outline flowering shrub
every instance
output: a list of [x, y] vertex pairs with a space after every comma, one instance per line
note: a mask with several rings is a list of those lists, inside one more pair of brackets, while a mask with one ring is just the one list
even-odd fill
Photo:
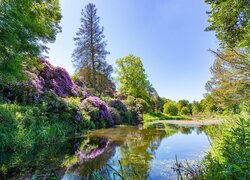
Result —
[[112, 107], [118, 110], [119, 111], [127, 112], [127, 108], [125, 104], [124, 104], [119, 100], [110, 100], [112, 101], [108, 101], [110, 102], [108, 103], [110, 107]]
[[42, 62], [43, 68], [39, 73], [39, 76], [43, 79], [44, 79], [45, 84], [44, 85], [46, 89], [50, 89], [54, 91], [59, 97], [65, 97], [69, 95], [76, 96], [78, 95], [77, 87], [71, 79], [68, 73], [65, 69], [60, 67], [56, 67], [52, 66], [49, 62], [44, 59], [40, 59], [41, 64]]
[[[91, 117], [91, 119], [97, 126], [102, 127], [106, 125], [108, 126], [112, 126], [113, 125], [113, 121], [109, 113], [108, 107], [106, 103], [98, 98], [98, 97], [91, 96], [85, 99], [81, 102], [81, 108], [88, 112]], [[105, 125], [104, 125], [102, 121], [104, 121]]]

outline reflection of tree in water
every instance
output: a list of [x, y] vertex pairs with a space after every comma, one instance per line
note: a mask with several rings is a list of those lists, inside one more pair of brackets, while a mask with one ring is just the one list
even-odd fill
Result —
[[153, 127], [136, 131], [130, 134], [127, 138], [124, 145], [120, 148], [121, 152], [121, 163], [124, 169], [125, 175], [126, 173], [126, 178], [131, 179], [146, 179], [149, 175], [150, 166], [156, 151], [160, 145], [162, 139], [167, 136], [166, 135], [165, 131], [161, 129], [158, 130]]

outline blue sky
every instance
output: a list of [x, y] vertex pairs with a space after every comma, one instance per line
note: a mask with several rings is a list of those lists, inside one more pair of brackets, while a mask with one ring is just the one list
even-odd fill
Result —
[[213, 62], [214, 58], [208, 49], [217, 49], [218, 42], [213, 32], [205, 32], [204, 30], [208, 25], [206, 12], [210, 8], [201, 0], [117, 0], [60, 0], [63, 17], [61, 23], [62, 33], [58, 34], [56, 42], [50, 45], [49, 61], [54, 65], [65, 67], [72, 76], [74, 72], [71, 55], [75, 47], [73, 39], [80, 25], [81, 9], [83, 9], [87, 3], [92, 2], [97, 6], [98, 10], [97, 14], [100, 16], [100, 25], [104, 27], [104, 33], [107, 41], [107, 50], [111, 52], [107, 57], [108, 63], [114, 65], [116, 60], [129, 54], [133, 54], [140, 57], [150, 81], [156, 89], [160, 96], [175, 100], [186, 99], [190, 101], [202, 99], [205, 92], [205, 84], [211, 76], [209, 69]]

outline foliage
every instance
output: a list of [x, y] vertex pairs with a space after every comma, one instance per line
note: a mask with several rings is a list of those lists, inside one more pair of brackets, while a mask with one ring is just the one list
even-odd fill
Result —
[[208, 81], [206, 85], [206, 89], [210, 92], [212, 96], [218, 105], [218, 106], [230, 108], [236, 113], [238, 105], [245, 102], [250, 99], [250, 84], [249, 80], [250, 72], [250, 66], [249, 62], [250, 58], [247, 51], [233, 50], [227, 49], [223, 51], [215, 53], [217, 58], [216, 59], [213, 66], [212, 65], [211, 71], [213, 76], [210, 81]]
[[103, 34], [104, 27], [100, 28], [99, 23], [100, 19], [97, 15], [97, 9], [95, 5], [90, 2], [82, 11], [81, 26], [76, 34], [78, 36], [74, 39], [76, 47], [74, 51], [72, 56], [75, 67], [79, 70], [82, 68], [87, 68], [91, 69], [92, 84], [92, 88], [97, 91], [97, 87], [96, 80], [97, 76], [96, 73], [98, 72], [105, 76], [109, 79], [113, 70], [112, 66], [108, 65], [105, 59], [107, 54], [109, 54], [109, 52], [105, 50], [106, 45], [106, 41], [104, 41], [105, 36]]
[[162, 108], [161, 99], [159, 95], [158, 94], [158, 93], [155, 88], [151, 87], [150, 88], [150, 100], [152, 105], [154, 109], [154, 111], [159, 112], [160, 112]]
[[175, 116], [178, 114], [178, 110], [177, 105], [172, 102], [168, 102], [164, 104], [164, 108], [163, 112], [170, 115]]
[[178, 111], [180, 114], [185, 114], [183, 115], [192, 114], [192, 110], [191, 105], [188, 100], [186, 100], [182, 99], [184, 100], [179, 100], [176, 105], [177, 105]]
[[59, 67], [55, 67], [51, 65], [48, 61], [41, 58], [39, 61], [39, 68], [34, 69], [33, 72], [25, 70], [25, 74], [27, 75], [28, 79], [27, 81], [23, 81], [19, 83], [11, 84], [13, 85], [0, 84], [0, 91], [7, 102], [9, 101], [12, 102], [16, 101], [19, 102], [32, 103], [35, 101], [42, 101], [43, 97], [46, 93], [51, 92], [60, 97], [75, 96], [79, 96], [83, 98], [87, 97], [88, 95], [86, 88], [80, 87], [75, 84], [71, 79], [68, 73], [65, 69]]
[[133, 122], [132, 115], [132, 113], [127, 109], [126, 105], [119, 100], [110, 100], [108, 104], [110, 108], [110, 113], [112, 117], [116, 124], [123, 124], [121, 123], [130, 124], [135, 124], [135, 122]]
[[185, 115], [189, 115], [190, 113], [190, 109], [187, 107], [183, 107], [181, 110], [180, 114]]
[[182, 116], [170, 116], [166, 114], [162, 113], [150, 112], [151, 113], [147, 113], [143, 115], [143, 118], [144, 122], [150, 121], [161, 120], [191, 120], [190, 118]]
[[[100, 95], [111, 96], [113, 98], [116, 87], [112, 79], [98, 72], [96, 72], [96, 92], [93, 93], [97, 93]], [[74, 82], [79, 86], [86, 86], [89, 88], [93, 87], [92, 76], [92, 70], [88, 68], [81, 68], [79, 72], [74, 75], [75, 77]]]
[[250, 117], [249, 113], [232, 117], [223, 122], [215, 132], [214, 127], [210, 134], [212, 140], [212, 144], [210, 150], [202, 162], [198, 163], [195, 167], [192, 167], [187, 164], [186, 166], [182, 164], [177, 163], [177, 170], [181, 176], [187, 179], [250, 179], [250, 173], [249, 169], [250, 165], [249, 161], [250, 155]]
[[120, 111], [127, 112], [127, 108], [126, 105], [119, 100], [113, 100], [109, 101], [108, 105], [111, 107], [115, 108]]
[[109, 113], [108, 107], [106, 103], [97, 97], [90, 96], [82, 101], [81, 104], [81, 109], [86, 111], [91, 117], [91, 121], [93, 121], [96, 125], [99, 128], [103, 128], [107, 126], [109, 126], [109, 127], [113, 125], [113, 120]]
[[239, 0], [235, 1], [229, 0], [205, 0], [206, 3], [210, 5], [210, 10], [211, 11], [207, 12], [209, 16], [208, 22], [210, 22], [210, 26], [205, 29], [208, 30], [214, 30], [216, 33], [217, 38], [221, 41], [221, 45], [225, 47], [226, 46], [232, 47], [245, 46], [250, 46], [249, 42], [250, 32], [250, 20], [249, 22], [250, 16], [250, 4], [249, 0]]
[[27, 106], [15, 104], [0, 104], [0, 142], [1, 146], [0, 151], [4, 151], [29, 148], [37, 144], [53, 143], [64, 139], [77, 133], [81, 133], [86, 130], [93, 128], [93, 124], [90, 120], [90, 118], [84, 111], [80, 112], [76, 105], [70, 102], [66, 102], [62, 99], [59, 99], [53, 95], [48, 95], [47, 99], [44, 103], [30, 106]]
[[140, 98], [148, 102], [150, 101], [150, 96], [149, 98], [150, 90], [150, 82], [148, 81], [146, 73], [141, 60], [139, 57], [135, 57], [134, 55], [129, 55], [125, 57], [117, 60], [116, 62], [117, 66], [116, 73], [117, 71], [117, 80], [119, 84], [119, 90], [121, 93], [133, 96], [136, 98]]
[[151, 110], [150, 107], [150, 105], [144, 100], [140, 98], [136, 98], [132, 96], [128, 96], [126, 100], [123, 100], [123, 103], [130, 109], [134, 108], [138, 110], [138, 112], [142, 114]]
[[21, 79], [23, 79], [23, 70], [33, 66], [35, 59], [43, 52], [48, 50], [45, 44], [49, 42], [55, 41], [56, 35], [60, 30], [59, 23], [61, 19], [59, 0], [42, 1], [26, 0], [3, 0], [0, 4], [0, 75], [0, 81], [6, 83], [11, 83], [16, 82]]
[[43, 66], [43, 68], [39, 73], [40, 78], [42, 78], [44, 79], [44, 83], [45, 89], [50, 89], [56, 94], [60, 97], [65, 97], [69, 95], [76, 96], [78, 95], [77, 88], [77, 87], [71, 79], [67, 71], [64, 69], [60, 67], [56, 67], [52, 66], [49, 62], [43, 59], [40, 60]]

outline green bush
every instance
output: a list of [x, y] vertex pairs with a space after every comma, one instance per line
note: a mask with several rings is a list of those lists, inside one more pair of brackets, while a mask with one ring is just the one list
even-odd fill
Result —
[[173, 115], [171, 116], [176, 116], [178, 114], [178, 110], [177, 105], [172, 102], [168, 102], [164, 104], [164, 108], [163, 112], [166, 114]]
[[190, 111], [188, 107], [183, 107], [181, 110], [181, 115], [189, 115], [190, 113]]

